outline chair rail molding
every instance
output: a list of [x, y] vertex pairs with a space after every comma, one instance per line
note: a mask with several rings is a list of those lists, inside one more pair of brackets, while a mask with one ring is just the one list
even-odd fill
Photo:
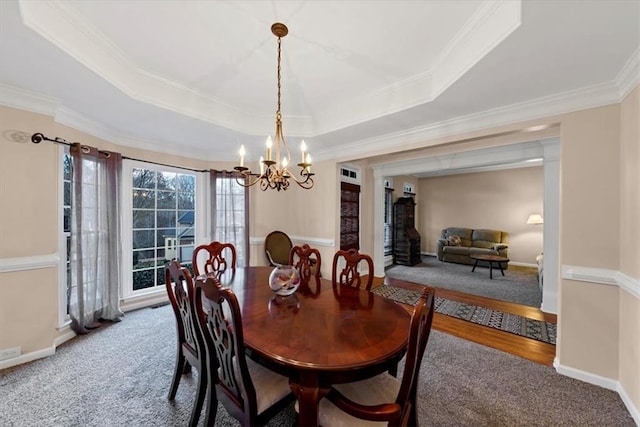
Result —
[[640, 299], [640, 280], [627, 275], [619, 271], [610, 269], [595, 268], [569, 265], [562, 265], [562, 278], [570, 280], [593, 283], [612, 286], [617, 286], [631, 294], [636, 298]]
[[[312, 246], [335, 247], [335, 241], [331, 239], [327, 239], [314, 237], [299, 236], [295, 236], [291, 235], [290, 238], [294, 244], [302, 243], [306, 243]], [[250, 237], [249, 240], [250, 245], [264, 245], [265, 241], [265, 237]]]
[[24, 257], [6, 258], [0, 259], [0, 273], [48, 268], [58, 267], [60, 260], [58, 254], [54, 253], [55, 254], [37, 255]]

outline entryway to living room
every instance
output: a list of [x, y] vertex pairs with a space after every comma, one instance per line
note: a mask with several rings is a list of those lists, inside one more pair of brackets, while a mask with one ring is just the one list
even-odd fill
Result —
[[[407, 184], [415, 187], [415, 227], [421, 238], [421, 262], [415, 265], [390, 265], [389, 257], [384, 258], [387, 266], [383, 274], [388, 285], [395, 279], [436, 286], [438, 299], [434, 326], [458, 336], [515, 354], [550, 366], [555, 356], [556, 329], [555, 281], [544, 290], [537, 263], [543, 252], [557, 260], [557, 245], [553, 251], [546, 248], [557, 244], [557, 234], [545, 242], [547, 225], [526, 223], [530, 215], [538, 214], [557, 228], [557, 190], [550, 179], [558, 162], [556, 152], [560, 140], [555, 139], [513, 144], [509, 146], [441, 155], [374, 166], [374, 176], [383, 183], [391, 179], [394, 188], [402, 189]], [[474, 268], [475, 260], [469, 256], [468, 246], [473, 246], [472, 251], [499, 249], [509, 262], [493, 263], [493, 272], [489, 268], [490, 264], [481, 262]], [[459, 246], [446, 240], [456, 230], [464, 242]], [[404, 293], [395, 290], [394, 299], [411, 299], [412, 289]], [[442, 246], [451, 245], [448, 249], [449, 255], [444, 255]], [[485, 237], [482, 233], [505, 237]], [[503, 275], [498, 266], [507, 267]]]

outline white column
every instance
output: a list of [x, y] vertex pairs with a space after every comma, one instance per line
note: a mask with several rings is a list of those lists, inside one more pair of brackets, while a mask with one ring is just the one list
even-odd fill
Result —
[[544, 221], [543, 228], [544, 239], [543, 243], [544, 261], [543, 280], [542, 311], [556, 314], [558, 310], [558, 289], [560, 277], [559, 259], [560, 209], [560, 138], [554, 138], [541, 141], [543, 148], [544, 203], [543, 214]]
[[385, 275], [384, 264], [384, 181], [384, 177], [380, 169], [374, 168], [374, 219], [373, 223], [374, 229], [374, 251], [373, 255], [374, 267], [374, 275], [377, 277], [381, 277]]

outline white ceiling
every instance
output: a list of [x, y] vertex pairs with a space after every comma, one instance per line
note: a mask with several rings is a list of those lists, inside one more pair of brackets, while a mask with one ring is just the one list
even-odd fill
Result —
[[292, 147], [304, 136], [314, 159], [361, 156], [383, 147], [398, 147], [430, 136], [494, 126], [504, 120], [527, 119], [620, 101], [632, 86], [640, 82], [640, 0], [565, 1], [485, 1], [479, 0], [379, 1], [17, 1], [0, 1], [1, 104], [52, 114], [57, 121], [120, 144], [214, 160], [233, 160], [241, 143], [248, 147], [249, 159], [257, 160], [267, 134], [273, 134], [276, 103], [276, 40], [269, 28], [274, 21], [287, 24], [290, 34], [282, 39], [282, 106], [284, 134]]

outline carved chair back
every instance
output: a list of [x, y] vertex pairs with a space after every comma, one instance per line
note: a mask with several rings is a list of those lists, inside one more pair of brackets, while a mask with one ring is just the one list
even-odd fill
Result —
[[316, 249], [311, 247], [307, 244], [303, 244], [302, 246], [293, 246], [290, 252], [289, 259], [289, 264], [294, 266], [299, 270], [302, 281], [308, 281], [313, 276], [320, 278], [321, 260], [320, 252]]
[[190, 272], [176, 260], [172, 260], [165, 268], [165, 283], [169, 299], [176, 318], [177, 336], [177, 350], [175, 367], [169, 394], [169, 401], [174, 399], [183, 373], [187, 372], [193, 367], [198, 370], [198, 383], [196, 399], [191, 413], [190, 425], [196, 426], [205, 399], [207, 383], [207, 368], [205, 343], [199, 327], [199, 313], [194, 304], [195, 298], [195, 288]]
[[[339, 284], [353, 287], [362, 288], [364, 282], [364, 289], [370, 290], [373, 284], [374, 270], [372, 258], [368, 255], [360, 253], [354, 248], [349, 250], [340, 250], [336, 252], [333, 259], [332, 274], [332, 280], [334, 284]], [[362, 266], [366, 267], [368, 272], [364, 281], [360, 273]]]
[[[205, 274], [219, 273], [224, 272], [227, 268], [236, 269], [236, 250], [233, 244], [229, 243], [225, 243], [217, 241], [210, 242], [212, 243], [197, 246], [193, 253], [192, 258], [193, 267], [195, 275], [198, 276]], [[202, 268], [199, 268], [198, 258], [200, 253], [206, 253], [206, 258]]]

